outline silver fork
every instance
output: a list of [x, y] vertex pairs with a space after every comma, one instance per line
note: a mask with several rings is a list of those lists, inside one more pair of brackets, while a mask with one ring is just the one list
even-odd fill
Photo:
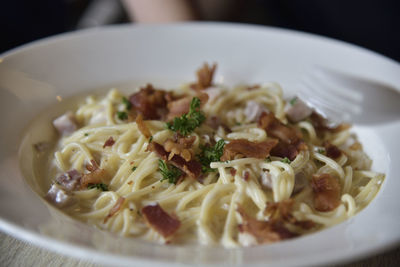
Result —
[[377, 124], [400, 120], [400, 88], [394, 88], [379, 82], [360, 77], [353, 76], [325, 68], [319, 67], [310, 72], [310, 74], [304, 77], [298, 87], [297, 96], [309, 105], [325, 116], [331, 121], [338, 123], [343, 121], [358, 124]]

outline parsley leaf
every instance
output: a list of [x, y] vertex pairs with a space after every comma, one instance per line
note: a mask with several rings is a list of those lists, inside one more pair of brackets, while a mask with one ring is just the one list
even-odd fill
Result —
[[178, 132], [184, 136], [186, 136], [192, 132], [205, 121], [205, 115], [200, 110], [200, 99], [196, 97], [194, 97], [191, 102], [189, 112], [186, 114], [184, 114], [180, 117], [175, 117], [173, 121], [167, 123], [167, 129], [169, 129], [173, 131]]
[[88, 185], [88, 189], [92, 189], [95, 188], [99, 190], [106, 191], [108, 191], [108, 186], [106, 184], [102, 183], [93, 184], [89, 183]]
[[128, 118], [128, 114], [125, 112], [121, 111], [117, 111], [117, 117], [121, 120], [126, 120]]
[[130, 110], [132, 107], [132, 105], [130, 101], [125, 97], [122, 98], [122, 103], [125, 105], [126, 109], [126, 110]]
[[289, 164], [292, 162], [289, 160], [290, 159], [286, 157], [282, 159], [281, 162]]
[[131, 169], [132, 171], [132, 172], [136, 170], [138, 168], [135, 166]]
[[324, 154], [325, 153], [325, 149], [323, 148], [318, 148], [317, 152], [321, 154]]
[[220, 161], [221, 156], [223, 155], [223, 151], [225, 143], [224, 139], [220, 139], [213, 147], [209, 146], [202, 146], [200, 147], [202, 151], [201, 152], [198, 156], [199, 161], [202, 165], [202, 173], [213, 172], [217, 170], [215, 169], [210, 168], [210, 163]]
[[153, 136], [150, 136], [149, 141], [148, 139], [148, 143], [151, 143], [153, 140]]
[[168, 164], [163, 160], [160, 159], [159, 162], [159, 169], [163, 177], [161, 180], [161, 181], [166, 180], [170, 183], [177, 184], [175, 183], [179, 180], [178, 179], [182, 174], [182, 172], [176, 167]]
[[296, 102], [297, 101], [297, 97], [295, 97], [290, 100], [290, 104], [293, 106]]
[[84, 136], [88, 136], [90, 134], [88, 133], [84, 133]]

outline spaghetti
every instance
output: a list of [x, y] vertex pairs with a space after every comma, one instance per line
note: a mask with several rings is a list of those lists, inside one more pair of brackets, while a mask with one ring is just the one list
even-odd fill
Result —
[[341, 222], [357, 213], [373, 199], [384, 179], [384, 175], [370, 171], [371, 162], [345, 124], [330, 128], [320, 115], [304, 106], [300, 99], [285, 102], [281, 88], [277, 83], [230, 88], [212, 84], [212, 75], [215, 69], [205, 66], [208, 76], [205, 83], [200, 70], [197, 83], [185, 85], [178, 89], [166, 92], [147, 86], [128, 98], [114, 88], [103, 98], [88, 97], [85, 103], [67, 117], [59, 118], [54, 123], [63, 135], [58, 142], [48, 174], [55, 178], [46, 197], [71, 216], [97, 227], [126, 236], [163, 243], [198, 243], [206, 245], [219, 244], [225, 247], [243, 246], [274, 242], [316, 231]]

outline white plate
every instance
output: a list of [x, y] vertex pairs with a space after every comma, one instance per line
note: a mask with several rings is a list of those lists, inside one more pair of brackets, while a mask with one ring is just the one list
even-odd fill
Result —
[[[16, 49], [2, 55], [0, 66], [1, 136], [0, 165], [0, 228], [17, 237], [62, 253], [110, 265], [148, 264], [154, 266], [165, 266], [180, 263], [224, 265], [242, 264], [252, 265], [309, 265], [344, 261], [369, 255], [400, 243], [400, 208], [399, 150], [400, 121], [396, 121], [373, 126], [358, 127], [357, 131], [367, 151], [374, 161], [374, 169], [386, 173], [387, 177], [378, 195], [370, 205], [353, 218], [332, 228], [300, 238], [271, 245], [239, 249], [229, 249], [192, 246], [165, 246], [155, 245], [102, 232], [63, 216], [45, 204], [35, 191], [39, 191], [32, 174], [32, 157], [30, 144], [18, 153], [24, 134], [28, 143], [40, 137], [42, 129], [38, 125], [29, 133], [23, 132], [38, 114], [55, 103], [57, 94], [65, 98], [100, 88], [107, 88], [123, 83], [141, 84], [149, 81], [164, 88], [194, 80], [194, 71], [205, 61], [218, 63], [217, 81], [232, 84], [243, 82], [250, 83], [270, 81], [278, 81], [287, 92], [293, 92], [297, 81], [309, 69], [317, 65], [377, 80], [398, 89], [400, 84], [400, 65], [392, 60], [358, 47], [329, 39], [297, 32], [264, 27], [229, 24], [203, 23], [192, 23], [163, 26], [123, 26], [94, 29], [66, 34], [36, 42]], [[42, 118], [50, 119], [55, 116], [50, 112], [44, 112]]]

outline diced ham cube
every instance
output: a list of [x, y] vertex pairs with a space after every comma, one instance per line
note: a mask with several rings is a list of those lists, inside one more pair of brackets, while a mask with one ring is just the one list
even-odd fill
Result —
[[60, 134], [64, 136], [72, 133], [77, 130], [78, 127], [76, 121], [74, 114], [70, 111], [67, 112], [61, 116], [55, 119], [53, 122], [54, 127], [56, 128], [59, 133]]
[[303, 120], [311, 115], [313, 111], [308, 105], [298, 98], [297, 97], [294, 103], [286, 112], [286, 114], [289, 120], [294, 123], [298, 122]]

